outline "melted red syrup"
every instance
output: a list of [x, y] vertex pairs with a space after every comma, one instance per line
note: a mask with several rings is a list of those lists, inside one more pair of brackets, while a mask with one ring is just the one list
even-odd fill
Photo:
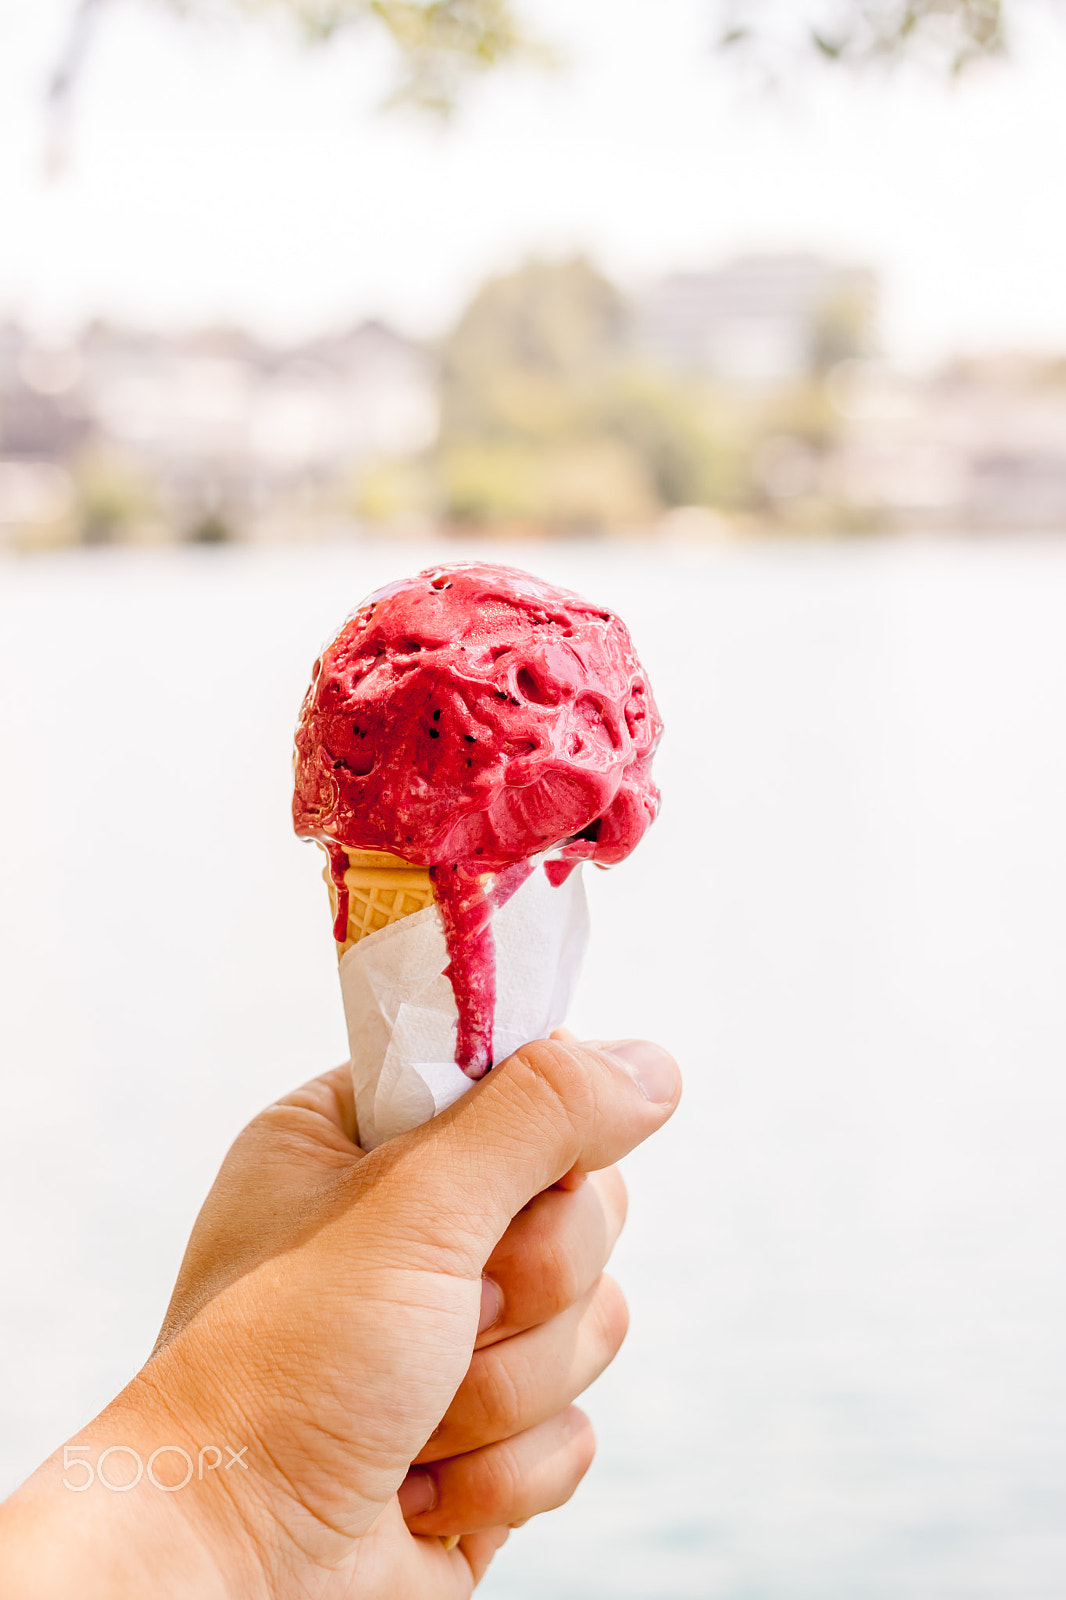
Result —
[[[533, 862], [523, 860], [500, 870], [486, 886], [483, 873], [456, 865], [429, 868], [449, 956], [445, 974], [451, 983], [458, 1015], [455, 1061], [470, 1078], [479, 1079], [493, 1067], [493, 1037], [496, 993], [495, 948], [491, 925], [491, 914], [503, 906], [533, 871]], [[343, 879], [350, 863], [344, 847], [331, 843], [326, 845], [331, 879], [337, 891], [338, 910], [333, 927], [334, 940], [343, 945], [347, 936], [350, 894]], [[559, 878], [548, 869], [560, 865], [552, 862], [545, 867], [552, 882], [563, 882], [574, 862]]]
[[445, 972], [451, 984], [458, 1014], [455, 1062], [471, 1079], [480, 1079], [492, 1068], [496, 983], [495, 948], [491, 924], [491, 914], [505, 904], [532, 872], [533, 862], [523, 860], [501, 870], [485, 885], [482, 874], [459, 863], [429, 868], [450, 960]]
[[337, 892], [337, 913], [333, 927], [333, 936], [336, 942], [342, 944], [346, 941], [349, 911], [349, 892], [345, 882], [345, 874], [349, 867], [348, 853], [341, 845], [330, 842], [325, 844], [329, 860], [330, 875]]
[[545, 873], [553, 887], [559, 887], [565, 882], [578, 864], [577, 859], [556, 858], [545, 862]]

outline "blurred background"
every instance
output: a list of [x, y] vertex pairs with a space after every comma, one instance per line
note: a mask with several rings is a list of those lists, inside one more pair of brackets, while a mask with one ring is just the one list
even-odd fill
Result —
[[319, 861], [289, 834], [291, 732], [312, 659], [347, 611], [377, 584], [441, 559], [505, 559], [616, 606], [629, 623], [664, 712], [663, 817], [630, 862], [589, 882], [595, 931], [573, 1024], [594, 1034], [660, 1036], [682, 1060], [689, 1087], [676, 1121], [626, 1165], [634, 1203], [616, 1266], [634, 1311], [628, 1345], [587, 1401], [602, 1444], [572, 1505], [512, 1537], [481, 1591], [500, 1600], [1060, 1600], [1066, 1589], [1066, 1178], [1066, 750], [1066, 232], [1059, 196], [1066, 144], [1066, 9], [1050, 0], [287, 0], [0, 0], [0, 935], [0, 1490], [10, 1488], [124, 1384], [152, 1344], [194, 1214], [234, 1133], [263, 1103], [344, 1055], [344, 1030]]

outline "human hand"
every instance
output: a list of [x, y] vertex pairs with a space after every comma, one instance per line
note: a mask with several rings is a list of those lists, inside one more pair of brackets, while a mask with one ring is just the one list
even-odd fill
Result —
[[[179, 1546], [186, 1530], [225, 1595], [422, 1600], [468, 1596], [512, 1524], [566, 1499], [592, 1459], [591, 1430], [571, 1402], [612, 1358], [625, 1332], [625, 1309], [618, 1290], [601, 1272], [622, 1221], [625, 1191], [610, 1164], [664, 1122], [679, 1098], [677, 1070], [664, 1052], [641, 1046], [660, 1080], [644, 1099], [617, 1055], [559, 1040], [527, 1046], [432, 1123], [365, 1156], [352, 1144], [353, 1117], [345, 1070], [314, 1081], [260, 1115], [235, 1143], [196, 1225], [157, 1349], [145, 1369], [81, 1440], [110, 1439], [118, 1425], [146, 1446], [180, 1435], [194, 1458], [200, 1440], [223, 1437], [249, 1444], [250, 1472], [228, 1479], [216, 1471], [167, 1503], [167, 1538]], [[428, 1534], [462, 1534], [454, 1551]], [[155, 1594], [190, 1592], [164, 1585], [156, 1568]]]

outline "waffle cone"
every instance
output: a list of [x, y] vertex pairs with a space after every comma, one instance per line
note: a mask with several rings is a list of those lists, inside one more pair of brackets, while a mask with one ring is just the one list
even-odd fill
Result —
[[[348, 852], [349, 865], [343, 877], [349, 898], [346, 940], [337, 944], [338, 958], [361, 939], [433, 904], [433, 888], [427, 867], [415, 866], [396, 856], [379, 852]], [[324, 875], [329, 892], [334, 920], [337, 912], [337, 889], [327, 868]]]

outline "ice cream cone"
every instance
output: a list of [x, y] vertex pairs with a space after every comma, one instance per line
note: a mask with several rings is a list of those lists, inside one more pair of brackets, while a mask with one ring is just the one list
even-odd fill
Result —
[[[427, 867], [415, 866], [399, 857], [382, 852], [352, 851], [348, 853], [349, 866], [343, 877], [348, 893], [348, 920], [345, 940], [337, 942], [338, 960], [352, 946], [365, 937], [433, 904], [433, 888]], [[334, 919], [337, 913], [337, 889], [327, 868], [325, 873]]]

